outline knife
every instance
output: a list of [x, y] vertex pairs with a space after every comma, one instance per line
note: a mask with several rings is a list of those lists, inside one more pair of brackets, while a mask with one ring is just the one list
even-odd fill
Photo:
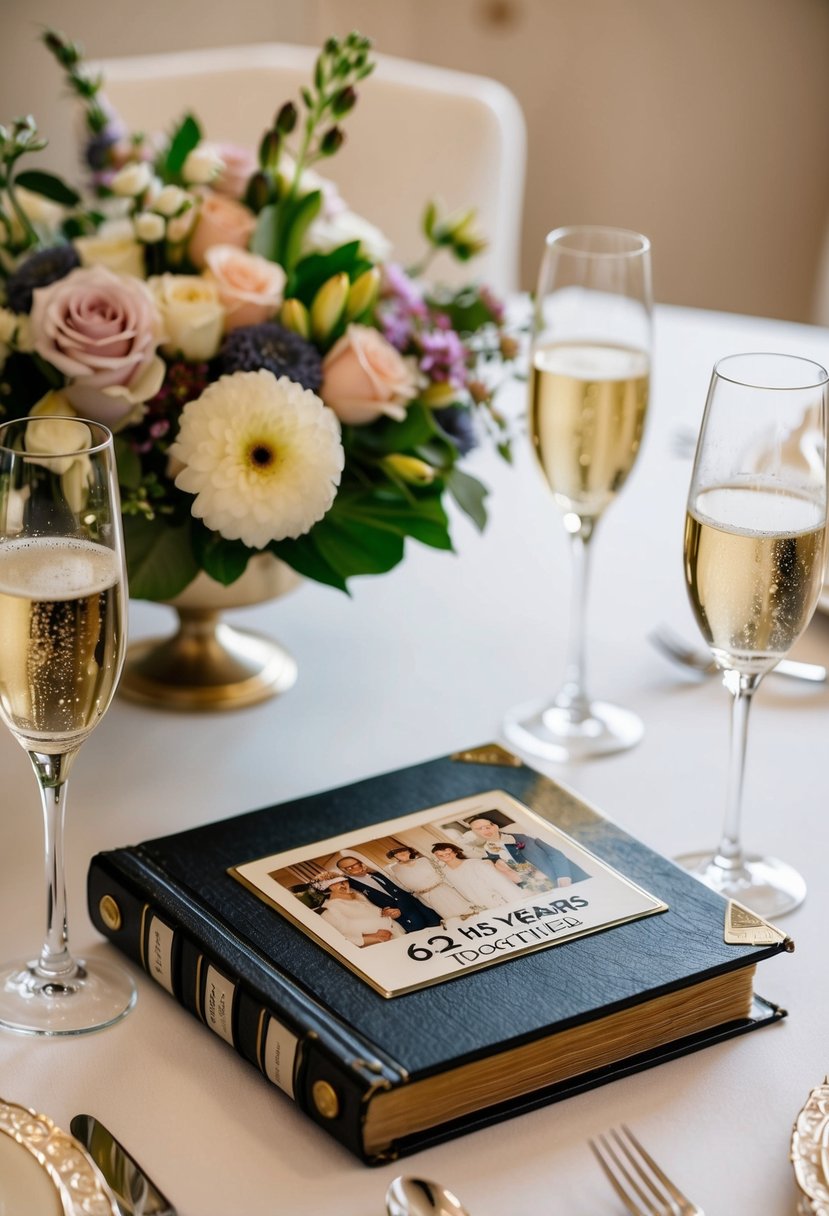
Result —
[[176, 1211], [134, 1159], [105, 1126], [89, 1114], [77, 1114], [70, 1121], [70, 1132], [84, 1146], [103, 1175], [113, 1194], [121, 1216], [177, 1216]]

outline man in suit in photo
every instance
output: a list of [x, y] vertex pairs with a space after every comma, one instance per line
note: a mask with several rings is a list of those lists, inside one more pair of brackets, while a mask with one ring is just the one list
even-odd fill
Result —
[[407, 932], [412, 932], [425, 928], [437, 926], [442, 923], [438, 914], [413, 895], [402, 888], [381, 870], [370, 868], [357, 857], [346, 855], [338, 859], [337, 866], [346, 876], [351, 887], [366, 896], [385, 915], [396, 921]]

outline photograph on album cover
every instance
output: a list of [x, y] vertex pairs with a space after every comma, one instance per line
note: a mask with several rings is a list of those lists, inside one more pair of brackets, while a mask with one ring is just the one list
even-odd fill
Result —
[[494, 790], [426, 809], [299, 848], [235, 865], [229, 872], [270, 906], [299, 926], [384, 996], [393, 996], [666, 909], [662, 903], [506, 792]]

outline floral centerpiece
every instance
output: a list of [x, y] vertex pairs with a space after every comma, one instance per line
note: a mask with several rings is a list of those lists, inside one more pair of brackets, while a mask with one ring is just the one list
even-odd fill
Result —
[[445, 217], [430, 203], [422, 220], [426, 252], [418, 268], [396, 265], [383, 235], [349, 211], [334, 186], [312, 167], [335, 154], [344, 140], [343, 123], [357, 101], [357, 87], [373, 70], [369, 40], [357, 34], [327, 41], [300, 99], [283, 104], [256, 151], [210, 143], [191, 113], [164, 136], [128, 133], [106, 100], [104, 84], [85, 64], [79, 47], [51, 30], [43, 38], [83, 106], [87, 176], [83, 192], [24, 160], [45, 145], [31, 117], [0, 129], [0, 416], [77, 414], [103, 422], [115, 432], [131, 593], [138, 598], [169, 601], [203, 571], [225, 586], [240, 577], [253, 553], [268, 551], [308, 578], [343, 589], [352, 575], [384, 573], [401, 561], [408, 536], [438, 549], [451, 549], [445, 496], [449, 494], [481, 528], [485, 522], [485, 488], [459, 465], [483, 433], [509, 455], [505, 424], [492, 403], [499, 372], [514, 354], [499, 304], [484, 286], [449, 292], [426, 286], [422, 276], [437, 248], [467, 260], [483, 247], [472, 212]]

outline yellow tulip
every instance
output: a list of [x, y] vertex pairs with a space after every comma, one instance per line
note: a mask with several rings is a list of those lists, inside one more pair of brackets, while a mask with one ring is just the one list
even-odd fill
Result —
[[290, 298], [283, 302], [280, 314], [280, 321], [285, 328], [307, 339], [310, 335], [310, 320], [308, 311], [302, 301], [296, 298]]
[[431, 484], [436, 478], [436, 470], [424, 461], [418, 458], [403, 454], [393, 454], [384, 458], [382, 462], [388, 471], [410, 484], [423, 486]]
[[352, 320], [368, 310], [375, 302], [379, 291], [380, 281], [380, 271], [376, 268], [370, 268], [358, 277], [350, 287], [347, 298], [345, 314], [347, 320]]
[[312, 336], [319, 341], [323, 341], [329, 337], [343, 316], [350, 285], [348, 275], [342, 272], [328, 279], [317, 292], [311, 305], [310, 318]]

